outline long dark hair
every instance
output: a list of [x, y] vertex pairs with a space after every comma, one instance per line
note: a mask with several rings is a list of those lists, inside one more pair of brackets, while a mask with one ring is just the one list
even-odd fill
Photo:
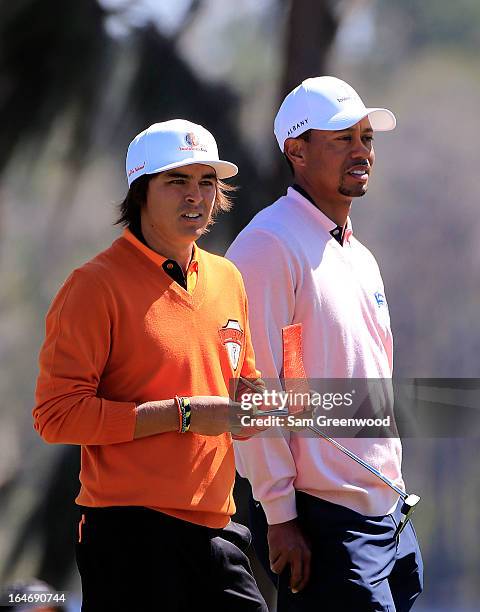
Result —
[[[130, 186], [125, 198], [118, 206], [119, 216], [114, 224], [127, 227], [136, 235], [141, 234], [141, 209], [145, 205], [147, 196], [149, 182], [157, 174], [145, 174], [136, 179]], [[209, 225], [213, 224], [217, 215], [221, 212], [227, 212], [232, 208], [232, 203], [230, 194], [237, 189], [235, 186], [228, 184], [217, 178], [216, 185], [216, 196]]]

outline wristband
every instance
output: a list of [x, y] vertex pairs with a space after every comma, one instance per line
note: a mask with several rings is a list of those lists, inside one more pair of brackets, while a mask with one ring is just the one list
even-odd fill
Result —
[[179, 428], [178, 433], [185, 433], [189, 431], [190, 426], [191, 416], [190, 399], [187, 397], [183, 397], [175, 396], [175, 398], [179, 412]]
[[175, 404], [176, 402], [179, 418], [179, 426], [178, 433], [182, 433], [183, 413], [181, 406], [179, 397], [175, 394]]

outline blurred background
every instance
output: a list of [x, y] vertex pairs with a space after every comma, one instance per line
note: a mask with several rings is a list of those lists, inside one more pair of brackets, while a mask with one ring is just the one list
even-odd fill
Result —
[[[222, 156], [240, 165], [234, 211], [221, 217], [201, 246], [222, 255], [233, 238], [256, 212], [282, 194], [290, 178], [272, 132], [273, 118], [284, 95], [306, 77], [331, 73], [351, 83], [368, 105], [390, 107], [399, 119], [396, 131], [376, 136], [376, 168], [367, 197], [353, 203], [352, 216], [355, 235], [373, 251], [383, 271], [396, 344], [396, 375], [407, 377], [470, 378], [479, 377], [479, 265], [478, 166], [480, 78], [480, 2], [476, 0], [261, 0], [0, 0], [0, 275], [0, 585], [34, 576], [70, 593], [69, 610], [79, 610], [79, 583], [73, 563], [72, 502], [78, 490], [78, 448], [45, 445], [33, 431], [31, 418], [39, 348], [43, 338], [45, 312], [68, 273], [107, 246], [121, 231], [111, 224], [127, 188], [124, 172], [125, 151], [132, 137], [152, 123], [178, 117], [201, 123], [215, 134]], [[470, 612], [480, 608], [479, 466], [478, 439], [413, 437], [404, 441], [404, 470], [409, 488], [423, 497], [415, 522], [426, 564], [425, 592], [414, 609], [420, 612]], [[243, 518], [244, 485], [238, 484], [239, 516]]]

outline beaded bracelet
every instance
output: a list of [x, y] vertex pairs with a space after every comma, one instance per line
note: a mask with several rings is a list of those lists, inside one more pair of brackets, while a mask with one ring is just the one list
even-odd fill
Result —
[[179, 413], [179, 428], [178, 433], [185, 433], [189, 431], [191, 418], [191, 414], [190, 401], [188, 397], [183, 397], [175, 396], [176, 401]]
[[181, 433], [183, 420], [183, 413], [180, 402], [179, 398], [176, 394], [175, 396], [175, 404], [176, 402], [179, 418], [179, 426], [178, 433]]

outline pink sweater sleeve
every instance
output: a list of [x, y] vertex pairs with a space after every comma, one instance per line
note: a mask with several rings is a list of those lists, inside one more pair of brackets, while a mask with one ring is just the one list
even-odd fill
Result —
[[135, 426], [135, 403], [112, 401], [97, 396], [97, 388], [109, 354], [112, 326], [104, 293], [94, 280], [80, 271], [75, 271], [67, 280], [52, 303], [46, 319], [46, 337], [39, 356], [40, 369], [36, 390], [36, 405], [33, 411], [34, 427], [46, 442], [55, 443], [93, 445], [113, 444], [132, 440]]
[[[226, 255], [241, 271], [247, 292], [249, 305], [249, 318], [256, 363], [269, 389], [282, 390], [279, 378], [282, 365], [282, 350], [281, 327], [291, 323], [294, 311], [295, 272], [290, 266], [277, 239], [267, 232], [256, 230], [239, 236], [229, 249]], [[269, 524], [281, 523], [297, 517], [294, 484], [296, 468], [289, 444], [289, 432], [271, 428], [266, 432], [246, 441], [235, 442], [235, 456], [239, 473], [250, 481], [254, 498], [261, 502]]]

